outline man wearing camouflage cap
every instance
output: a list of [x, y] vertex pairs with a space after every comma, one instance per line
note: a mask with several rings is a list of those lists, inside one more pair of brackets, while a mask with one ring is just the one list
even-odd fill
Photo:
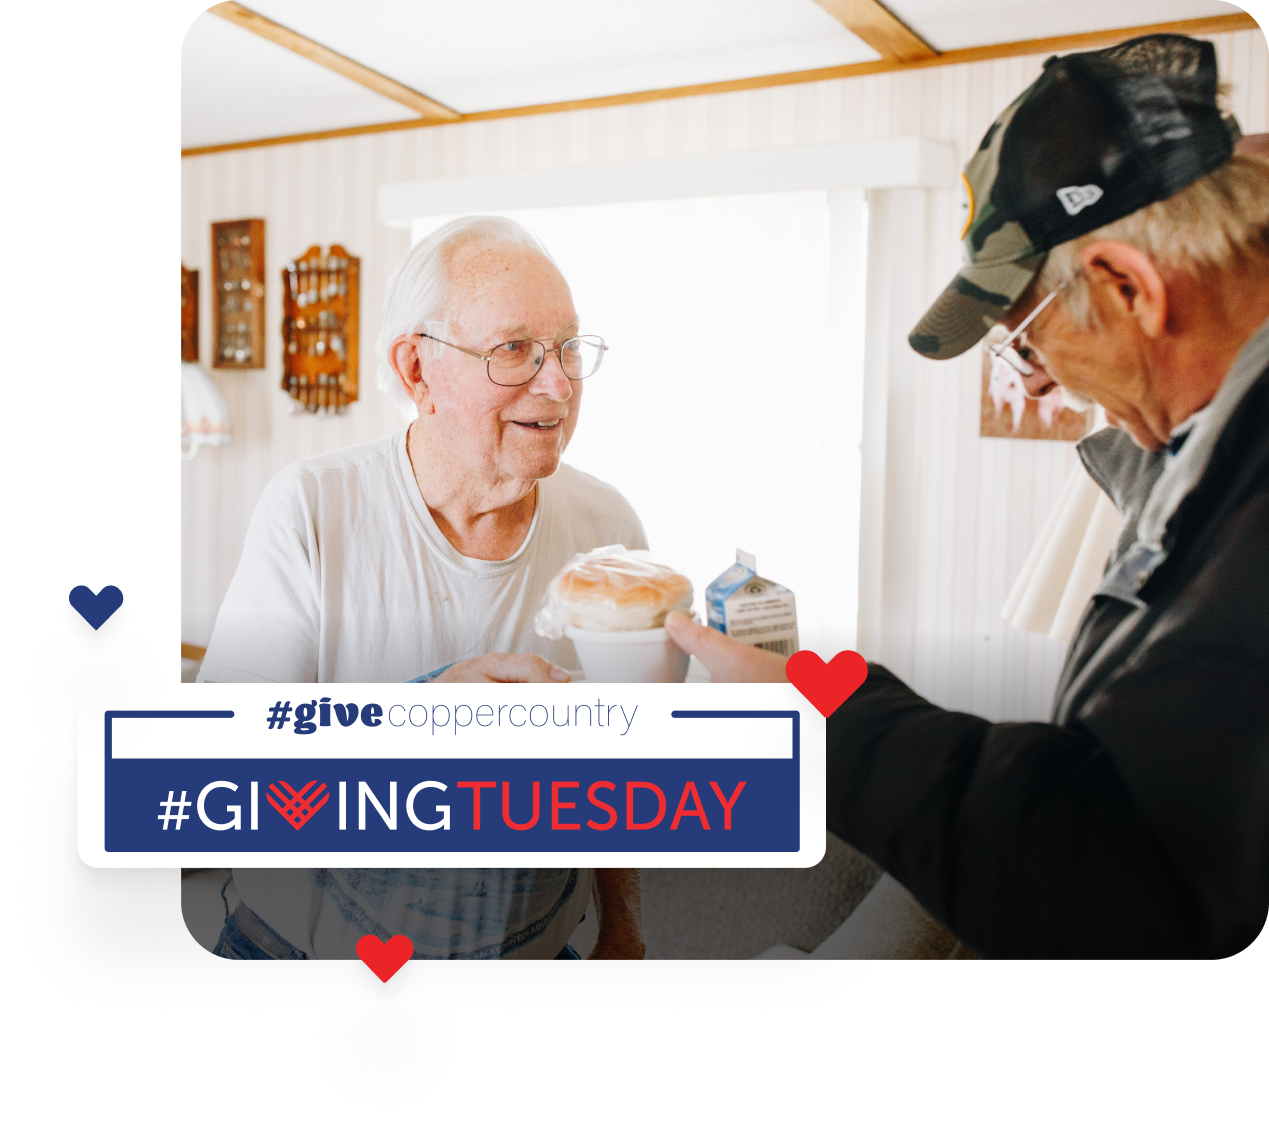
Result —
[[[1234, 152], [1238, 128], [1218, 110], [1215, 56], [1210, 43], [1159, 34], [1048, 61], [1040, 78], [995, 121], [967, 166], [966, 264], [909, 336], [914, 350], [944, 360], [970, 349], [997, 323], [1013, 334], [997, 351], [1018, 369], [1031, 396], [1059, 385], [1104, 407], [1113, 426], [1080, 443], [1081, 460], [1126, 516], [1125, 529], [1070, 649], [1051, 723], [994, 723], [934, 707], [876, 664], [864, 685], [828, 720], [828, 827], [877, 861], [967, 943], [989, 956], [1218, 957], [1236, 953], [1256, 939], [1269, 910], [1269, 162]], [[666, 621], [673, 637], [701, 657], [715, 680], [777, 679], [783, 662], [686, 623]]]

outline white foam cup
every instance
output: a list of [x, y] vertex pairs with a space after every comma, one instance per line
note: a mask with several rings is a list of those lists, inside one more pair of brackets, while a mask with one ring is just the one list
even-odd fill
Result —
[[573, 642], [587, 682], [657, 682], [684, 683], [690, 658], [670, 638], [664, 628], [626, 631], [595, 631], [568, 626], [564, 632]]

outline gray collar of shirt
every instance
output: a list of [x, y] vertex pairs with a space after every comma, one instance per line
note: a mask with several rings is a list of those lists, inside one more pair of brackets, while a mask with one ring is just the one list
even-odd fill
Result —
[[1097, 594], [1112, 596], [1138, 606], [1145, 604], [1136, 595], [1167, 556], [1162, 544], [1168, 524], [1188, 494], [1198, 485], [1206, 470], [1218, 440], [1244, 396], [1269, 365], [1269, 321], [1266, 321], [1244, 344], [1212, 401], [1206, 406], [1180, 450], [1166, 465], [1145, 503], [1138, 522], [1136, 539], [1123, 555], [1111, 566]]
[[1235, 410], [1255, 381], [1269, 365], [1269, 321], [1266, 321], [1244, 344], [1216, 395], [1207, 406], [1181, 449], [1157, 482], [1145, 506], [1138, 526], [1137, 543], [1156, 551], [1161, 549], [1167, 525], [1182, 501], [1199, 482], [1206, 469], [1217, 441]]

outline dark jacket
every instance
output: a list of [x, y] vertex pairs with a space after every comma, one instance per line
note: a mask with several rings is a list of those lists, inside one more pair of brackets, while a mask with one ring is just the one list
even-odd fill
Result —
[[[1269, 912], [1269, 369], [1253, 383], [1221, 432], [1207, 467], [1167, 525], [1162, 551], [1145, 574], [1110, 574], [1083, 617], [1060, 681], [1053, 723], [997, 723], [935, 707], [875, 664], [865, 684], [828, 720], [827, 826], [901, 881], [931, 913], [985, 955], [1003, 957], [1224, 957], [1255, 940]], [[1104, 432], [1088, 442], [1086, 464], [1113, 499], [1122, 492], [1107, 472], [1139, 479], [1144, 466], [1125, 459], [1128, 436]]]

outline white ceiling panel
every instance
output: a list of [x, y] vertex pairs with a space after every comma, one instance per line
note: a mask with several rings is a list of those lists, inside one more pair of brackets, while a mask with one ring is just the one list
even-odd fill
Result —
[[874, 60], [877, 54], [810, 0], [466, 0], [360, 0], [253, 0], [247, 5], [272, 19], [463, 112], [570, 100]]
[[1236, 13], [1243, 9], [1215, 0], [1064, 0], [1060, 3], [1044, 3], [1039, 0], [886, 0], [886, 6], [937, 50], [942, 51], [993, 44]]
[[196, 20], [5, 20], [0, 33], [0, 147], [15, 150], [167, 150], [359, 126], [416, 117], [410, 109], [206, 12]]
[[182, 47], [182, 148], [186, 148], [406, 119], [417, 116], [409, 109], [216, 16], [205, 13], [192, 24]]

